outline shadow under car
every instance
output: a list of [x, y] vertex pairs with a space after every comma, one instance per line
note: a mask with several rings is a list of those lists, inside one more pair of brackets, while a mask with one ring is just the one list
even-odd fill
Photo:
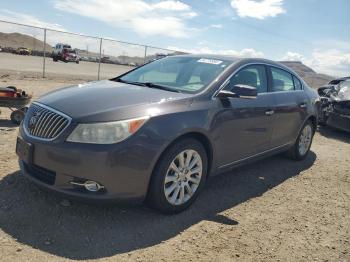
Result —
[[40, 190], [17, 172], [8, 175], [0, 181], [0, 229], [19, 242], [32, 247], [64, 258], [80, 260], [103, 258], [155, 245], [173, 237], [195, 224], [203, 220], [208, 220], [236, 227], [240, 222], [227, 217], [220, 213], [252, 198], [260, 196], [269, 190], [312, 166], [317, 157], [312, 151], [304, 161], [296, 162], [287, 159], [280, 155], [268, 158], [252, 164], [234, 169], [231, 174], [221, 175], [210, 178], [204, 190], [192, 207], [177, 215], [169, 216], [160, 214], [145, 207], [133, 206], [98, 206], [73, 202], [67, 207], [60, 205], [62, 198], [44, 191]]

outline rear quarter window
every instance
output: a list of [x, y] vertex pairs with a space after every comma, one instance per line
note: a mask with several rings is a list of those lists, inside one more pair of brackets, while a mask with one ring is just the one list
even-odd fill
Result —
[[302, 89], [302, 84], [301, 82], [297, 77], [293, 76], [293, 78], [294, 86], [295, 90], [302, 90], [303, 88]]

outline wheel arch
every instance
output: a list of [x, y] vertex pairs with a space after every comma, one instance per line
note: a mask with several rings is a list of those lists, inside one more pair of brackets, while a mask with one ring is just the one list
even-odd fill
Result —
[[204, 147], [207, 154], [208, 164], [208, 176], [209, 174], [212, 166], [213, 158], [213, 148], [211, 143], [208, 137], [202, 133], [198, 132], [191, 132], [180, 136], [174, 141], [172, 142], [176, 143], [176, 141], [178, 141], [182, 139], [191, 138], [198, 140]]
[[317, 117], [313, 115], [312, 115], [308, 117], [304, 123], [304, 125], [307, 121], [311, 121], [312, 124], [314, 129], [313, 130], [314, 134], [316, 132], [317, 128], [317, 124], [318, 120], [317, 122]]
[[184, 139], [191, 138], [195, 139], [201, 143], [204, 147], [207, 154], [208, 162], [208, 174], [209, 174], [212, 167], [213, 157], [213, 148], [212, 144], [207, 136], [201, 132], [197, 131], [191, 131], [180, 135], [170, 142], [162, 151], [158, 158], [154, 167], [153, 168], [152, 173], [164, 152], [179, 141]]

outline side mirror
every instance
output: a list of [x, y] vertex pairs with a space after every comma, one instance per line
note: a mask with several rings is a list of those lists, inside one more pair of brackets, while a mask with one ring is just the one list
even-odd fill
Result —
[[257, 89], [254, 87], [246, 85], [238, 84], [239, 85], [234, 85], [231, 90], [232, 91], [226, 90], [222, 90], [218, 93], [217, 97], [222, 98], [228, 98], [230, 97], [248, 99], [256, 99], [257, 97]]
[[238, 98], [239, 96], [235, 93], [231, 91], [227, 90], [221, 90], [217, 95], [217, 97], [222, 98]]

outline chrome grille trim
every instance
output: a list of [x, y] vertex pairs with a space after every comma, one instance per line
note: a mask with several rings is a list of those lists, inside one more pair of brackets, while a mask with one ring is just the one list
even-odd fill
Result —
[[[61, 112], [43, 104], [37, 102], [33, 102], [29, 108], [24, 122], [23, 123], [23, 129], [26, 135], [33, 138], [46, 141], [51, 141], [55, 139], [64, 132], [64, 131], [70, 124], [72, 119], [68, 116]], [[29, 123], [31, 118], [34, 114], [39, 114], [37, 113], [41, 114], [37, 118], [35, 127], [31, 130], [29, 127]]]

